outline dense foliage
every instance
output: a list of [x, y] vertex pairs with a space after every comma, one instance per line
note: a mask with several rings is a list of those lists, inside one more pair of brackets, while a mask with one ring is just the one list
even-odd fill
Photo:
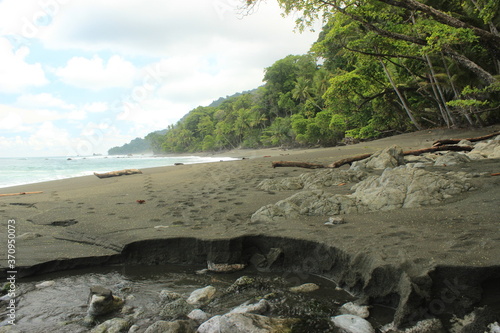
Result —
[[114, 147], [108, 150], [108, 154], [111, 155], [118, 155], [137, 154], [144, 153], [152, 150], [150, 144], [147, 140], [141, 138], [137, 138], [132, 140], [131, 141], [131, 142], [119, 147]]
[[[175, 125], [169, 126], [165, 135], [149, 134], [149, 139], [156, 151], [176, 152], [217, 150], [240, 147], [247, 148], [284, 145], [334, 145], [345, 137], [362, 139], [438, 126], [479, 126], [500, 121], [500, 33], [500, 5], [498, 0], [343, 0], [277, 0], [285, 13], [302, 13], [296, 24], [302, 30], [315, 20], [323, 19], [325, 23], [318, 40], [307, 55], [291, 55], [277, 61], [264, 71], [264, 85], [253, 91], [228, 98], [215, 105], [195, 108]], [[244, 5], [250, 8], [260, 2], [248, 0]]]

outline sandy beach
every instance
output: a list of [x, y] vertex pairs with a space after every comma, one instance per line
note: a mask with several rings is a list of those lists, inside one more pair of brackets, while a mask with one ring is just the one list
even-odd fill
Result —
[[[192, 237], [200, 239], [228, 239], [248, 235], [261, 235], [311, 241], [335, 247], [355, 257], [361, 254], [370, 255], [372, 267], [391, 265], [407, 269], [409, 276], [418, 276], [434, 271], [440, 267], [497, 268], [491, 279], [496, 279], [500, 265], [500, 230], [499, 226], [500, 206], [500, 177], [478, 177], [475, 181], [479, 190], [471, 191], [438, 205], [419, 208], [345, 215], [346, 223], [333, 227], [325, 226], [326, 216], [308, 216], [267, 224], [251, 222], [250, 217], [261, 207], [290, 196], [295, 191], [262, 191], [255, 188], [263, 179], [296, 176], [317, 171], [298, 168], [271, 168], [271, 161], [283, 160], [322, 163], [329, 163], [349, 156], [373, 152], [392, 145], [398, 145], [405, 150], [429, 147], [438, 139], [475, 137], [500, 130], [500, 125], [484, 129], [470, 130], [435, 129], [401, 135], [347, 146], [328, 148], [284, 150], [280, 149], [240, 150], [225, 152], [219, 155], [241, 158], [235, 161], [145, 169], [142, 174], [102, 179], [89, 176], [1, 189], [1, 193], [44, 191], [43, 193], [0, 197], [1, 226], [5, 229], [8, 220], [16, 219], [17, 246], [16, 263], [18, 267], [30, 267], [54, 260], [118, 255], [127, 244], [147, 240]], [[500, 173], [500, 160], [496, 159], [446, 167], [451, 171]], [[348, 194], [352, 183], [334, 188], [335, 193]], [[1, 244], [6, 244], [6, 232], [1, 231]], [[6, 265], [6, 257], [2, 255], [1, 266], [4, 271]], [[26, 275], [37, 271], [26, 269]], [[145, 200], [141, 205], [136, 200]]]

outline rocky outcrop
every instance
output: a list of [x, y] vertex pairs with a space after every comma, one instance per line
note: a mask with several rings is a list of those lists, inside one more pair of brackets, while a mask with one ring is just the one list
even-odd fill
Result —
[[204, 323], [199, 327], [197, 332], [202, 333], [210, 333], [214, 332], [227, 333], [241, 332], [256, 333], [272, 333], [285, 332], [289, 330], [291, 326], [297, 320], [290, 319], [274, 318], [248, 313], [232, 313], [228, 314], [213, 317]]
[[470, 180], [473, 176], [464, 172], [451, 172], [445, 173], [428, 171], [423, 169], [413, 168], [408, 168], [404, 166], [392, 169], [386, 169], [381, 176], [372, 176], [352, 187], [355, 192], [353, 195], [359, 203], [366, 207], [366, 211], [389, 210], [401, 208], [412, 208], [439, 203], [451, 197], [473, 189]]
[[371, 169], [379, 169], [383, 170], [387, 168], [393, 168], [405, 164], [405, 162], [402, 148], [397, 146], [391, 146], [375, 153], [367, 159], [360, 162], [365, 164], [365, 167]]
[[354, 193], [349, 195], [340, 195], [321, 190], [301, 191], [284, 200], [279, 201], [275, 204], [266, 205], [253, 214], [251, 218], [253, 222], [272, 222], [278, 219], [296, 217], [300, 215], [324, 216], [375, 211], [384, 211], [402, 208], [412, 208], [439, 203], [456, 195], [473, 189], [470, 180], [474, 175], [463, 172], [451, 172], [429, 171], [424, 169], [402, 166], [392, 169], [388, 168], [379, 176], [370, 176], [352, 187]]
[[500, 136], [498, 136], [492, 140], [485, 141], [476, 143], [473, 150], [468, 154], [479, 154], [486, 158], [500, 158]]
[[289, 177], [277, 179], [265, 179], [256, 187], [259, 189], [269, 191], [300, 190], [302, 189], [309, 190], [321, 189], [345, 183], [358, 182], [367, 177], [368, 173], [361, 171], [330, 169], [326, 169], [311, 173], [305, 173], [297, 177]]
[[[390, 264], [370, 253], [348, 253], [333, 246], [306, 240], [256, 235], [227, 239], [205, 240], [193, 238], [154, 239], [132, 243], [124, 248], [119, 262], [128, 264], [189, 264], [204, 265], [209, 258], [225, 258], [230, 262], [247, 263], [253, 266], [251, 258], [260, 257], [264, 258], [270, 254], [279, 254], [279, 259], [265, 267], [266, 271], [294, 272], [297, 267], [307, 267], [307, 274], [320, 275], [337, 282], [339, 286], [355, 294], [395, 308], [394, 327], [416, 324], [419, 320], [433, 316], [433, 306], [439, 304], [440, 314], [469, 313], [475, 304], [495, 289], [500, 282], [500, 267], [435, 267], [421, 266], [417, 263], [409, 262]], [[160, 310], [160, 316], [169, 320], [185, 318], [195, 307], [186, 303], [183, 297], [171, 299], [164, 295], [164, 304]], [[256, 281], [249, 277], [242, 277], [227, 289], [233, 293], [252, 286]], [[51, 262], [31, 269], [40, 273], [62, 269]], [[62, 268], [72, 267], [83, 260], [64, 261]], [[82, 262], [91, 262], [90, 258]], [[113, 256], [114, 263], [118, 262]]]

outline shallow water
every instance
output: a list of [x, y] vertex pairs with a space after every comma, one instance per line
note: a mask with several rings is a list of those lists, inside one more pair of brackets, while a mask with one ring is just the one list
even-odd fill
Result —
[[171, 166], [177, 163], [191, 164], [200, 163], [204, 163], [233, 160], [235, 158], [218, 157], [178, 156], [160, 157], [150, 156], [106, 156], [70, 157], [39, 157], [17, 158], [0, 158], [0, 188], [11, 186], [27, 184], [82, 176], [91, 175], [95, 172], [99, 173], [125, 169], [146, 168], [167, 166]]
[[[308, 332], [336, 332], [329, 322], [330, 316], [335, 315], [338, 307], [354, 298], [344, 291], [337, 289], [333, 282], [317, 276], [307, 275], [305, 280], [298, 276], [293, 276], [288, 273], [264, 273], [246, 269], [241, 272], [226, 274], [211, 273], [200, 275], [195, 273], [200, 267], [170, 265], [166, 266], [126, 266], [104, 267], [48, 274], [34, 278], [24, 278], [18, 286], [18, 293], [16, 315], [16, 332], [36, 333], [49, 332], [89, 332], [81, 323], [86, 314], [90, 286], [99, 285], [112, 290], [113, 294], [126, 299], [126, 306], [132, 307], [136, 318], [132, 321], [142, 328], [141, 333], [155, 321], [165, 319], [158, 315], [163, 305], [159, 296], [162, 289], [179, 293], [186, 297], [194, 290], [209, 285], [216, 287], [218, 297], [202, 309], [213, 315], [225, 313], [248, 300], [255, 302], [261, 297], [271, 294], [267, 299], [271, 304], [271, 311], [265, 315], [287, 318], [293, 317], [303, 319], [302, 323], [297, 325], [294, 332], [304, 332], [306, 326]], [[244, 275], [253, 277], [257, 279], [256, 286], [237, 293], [225, 291], [239, 277]], [[390, 321], [392, 310], [375, 307], [370, 320], [377, 327]], [[288, 287], [312, 281], [321, 287], [318, 291], [305, 294], [293, 294], [288, 291]], [[53, 285], [43, 288], [36, 287], [41, 281], [54, 281]], [[101, 321], [114, 317], [124, 317], [124, 314], [114, 314], [110, 317], [101, 319]]]

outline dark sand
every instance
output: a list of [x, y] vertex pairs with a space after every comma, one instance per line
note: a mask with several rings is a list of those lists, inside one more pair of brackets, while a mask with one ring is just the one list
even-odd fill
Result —
[[[90, 176], [1, 189], [0, 193], [43, 191], [42, 194], [0, 197], [0, 211], [2, 230], [0, 244], [6, 244], [6, 224], [9, 219], [16, 219], [17, 247], [16, 266], [30, 266], [57, 259], [110, 255], [119, 253], [125, 244], [141, 240], [187, 236], [209, 239], [261, 234], [311, 240], [333, 245], [350, 253], [367, 252], [389, 263], [411, 261], [430, 266], [442, 265], [492, 266], [500, 264], [500, 193], [499, 189], [500, 177], [477, 178], [479, 189], [442, 205], [414, 209], [351, 215], [346, 216], [347, 224], [330, 227], [324, 225], [325, 217], [307, 217], [270, 224], [251, 224], [250, 216], [262, 206], [289, 197], [295, 191], [287, 191], [271, 193], [257, 190], [256, 185], [264, 178], [295, 176], [312, 170], [293, 168], [271, 168], [271, 160], [291, 160], [327, 163], [349, 156], [374, 151], [395, 144], [407, 149], [430, 147], [434, 140], [445, 138], [459, 138], [483, 135], [500, 128], [496, 126], [480, 130], [431, 130], [408, 134], [342, 147], [301, 150], [287, 150], [273, 149], [252, 151], [242, 150], [222, 154], [249, 158], [237, 161], [145, 169], [142, 174], [102, 179]], [[476, 172], [500, 172], [500, 159], [470, 163], [449, 169]], [[348, 193], [351, 184], [338, 188], [338, 193]], [[19, 237], [27, 232], [39, 234], [37, 238]], [[6, 251], [2, 250], [1, 267], [6, 267]], [[145, 204], [138, 204], [135, 200], [145, 200]]]

